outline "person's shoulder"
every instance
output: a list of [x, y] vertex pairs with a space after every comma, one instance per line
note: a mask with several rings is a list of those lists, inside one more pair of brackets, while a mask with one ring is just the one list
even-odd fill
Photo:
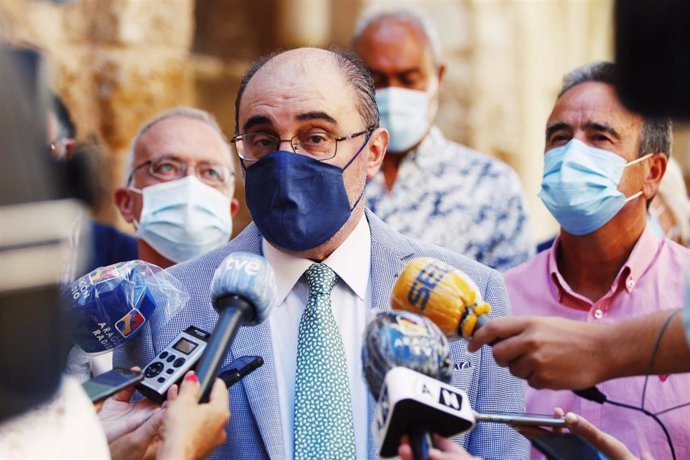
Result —
[[514, 282], [524, 282], [525, 279], [534, 276], [535, 271], [545, 267], [551, 254], [552, 248], [550, 248], [536, 254], [528, 260], [506, 271], [503, 275], [507, 284], [509, 285]]
[[517, 174], [511, 166], [501, 160], [457, 142], [451, 140], [444, 137], [440, 130], [437, 130], [434, 135], [438, 136], [437, 141], [443, 143], [446, 147], [443, 151], [442, 155], [445, 162], [454, 162], [457, 166], [457, 161], [461, 160], [465, 169], [469, 168], [480, 171], [491, 176], [493, 180], [497, 179], [512, 182], [518, 182], [518, 178]]
[[174, 277], [187, 284], [199, 284], [200, 280], [210, 280], [215, 270], [227, 256], [234, 252], [249, 252], [259, 254], [261, 251], [261, 237], [255, 225], [251, 224], [235, 238], [229, 242], [222, 245], [193, 259], [172, 266], [168, 270]]

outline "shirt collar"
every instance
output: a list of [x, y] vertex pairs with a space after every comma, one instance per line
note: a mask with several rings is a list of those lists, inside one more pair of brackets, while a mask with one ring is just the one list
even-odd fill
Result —
[[[629, 257], [626, 262], [619, 271], [614, 281], [612, 288], [614, 291], [616, 286], [624, 280], [626, 289], [629, 293], [634, 289], [640, 277], [645, 273], [652, 263], [662, 241], [647, 225], [634, 247]], [[556, 259], [557, 247], [561, 237], [556, 237], [549, 251], [547, 266], [548, 273], [553, 282], [551, 286], [552, 295], [561, 301], [564, 291], [575, 295], [570, 288], [558, 270]]]
[[[356, 227], [341, 245], [329, 256], [323, 262], [335, 271], [339, 278], [347, 284], [354, 293], [361, 299], [365, 298], [369, 276], [371, 245], [371, 234], [367, 219], [363, 215]], [[275, 271], [277, 288], [276, 292], [279, 304], [283, 302], [303, 274], [314, 262], [311, 260], [284, 253], [270, 244], [262, 237], [262, 252]]]
[[435, 156], [438, 152], [440, 142], [444, 140], [443, 136], [439, 128], [434, 125], [432, 125], [426, 135], [417, 148], [409, 153], [403, 161], [409, 161], [413, 162], [422, 168], [432, 165], [435, 160]]

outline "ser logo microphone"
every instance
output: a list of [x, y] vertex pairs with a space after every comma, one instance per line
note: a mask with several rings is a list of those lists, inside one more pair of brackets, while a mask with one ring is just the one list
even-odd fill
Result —
[[425, 310], [431, 293], [436, 287], [447, 273], [450, 271], [448, 267], [432, 261], [423, 267], [417, 275], [408, 292], [407, 298], [409, 303], [421, 311]]

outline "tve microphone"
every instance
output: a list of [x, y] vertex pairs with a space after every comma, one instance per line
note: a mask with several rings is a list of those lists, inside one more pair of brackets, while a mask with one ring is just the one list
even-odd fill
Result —
[[265, 320], [276, 301], [275, 296], [276, 284], [274, 271], [266, 259], [258, 255], [244, 252], [234, 252], [227, 257], [215, 271], [210, 287], [213, 307], [218, 311], [220, 316], [196, 369], [202, 391], [200, 402], [207, 402], [211, 387], [231, 343], [239, 326], [257, 324]]
[[404, 269], [396, 281], [391, 294], [391, 305], [393, 309], [404, 310], [423, 315], [433, 321], [447, 337], [453, 339], [461, 336], [467, 339], [471, 338], [475, 331], [488, 322], [488, 315], [491, 310], [489, 304], [484, 302], [477, 286], [470, 277], [444, 262], [431, 258], [414, 258]]
[[73, 338], [79, 347], [89, 353], [98, 353], [108, 351], [134, 338], [148, 320], [166, 322], [187, 304], [189, 295], [180, 282], [166, 271], [155, 265], [139, 260], [133, 260], [95, 269], [71, 283], [63, 293], [63, 298], [68, 308], [67, 315]]
[[449, 385], [452, 365], [447, 340], [435, 324], [426, 318], [412, 313], [401, 311], [379, 312], [366, 328], [362, 356], [364, 373], [370, 391], [378, 401], [372, 426], [372, 432], [382, 457], [396, 456], [401, 435], [408, 434], [415, 458], [426, 458], [431, 431], [446, 436], [451, 436], [471, 429], [474, 425], [474, 419], [465, 392]]

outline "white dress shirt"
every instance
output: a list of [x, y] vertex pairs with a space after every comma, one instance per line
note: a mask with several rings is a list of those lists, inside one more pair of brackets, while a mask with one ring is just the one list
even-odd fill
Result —
[[[343, 340], [349, 373], [357, 458], [366, 458], [368, 433], [368, 389], [362, 372], [361, 353], [364, 330], [368, 320], [370, 303], [369, 283], [371, 244], [371, 235], [367, 219], [362, 217], [354, 230], [342, 244], [323, 262], [335, 271], [339, 278], [331, 294], [333, 312]], [[269, 317], [279, 399], [282, 434], [286, 458], [293, 458], [294, 440], [294, 401], [297, 348], [299, 324], [308, 299], [308, 289], [306, 281], [301, 277], [314, 261], [288, 255], [278, 250], [263, 240], [263, 253], [276, 272], [278, 304]]]

